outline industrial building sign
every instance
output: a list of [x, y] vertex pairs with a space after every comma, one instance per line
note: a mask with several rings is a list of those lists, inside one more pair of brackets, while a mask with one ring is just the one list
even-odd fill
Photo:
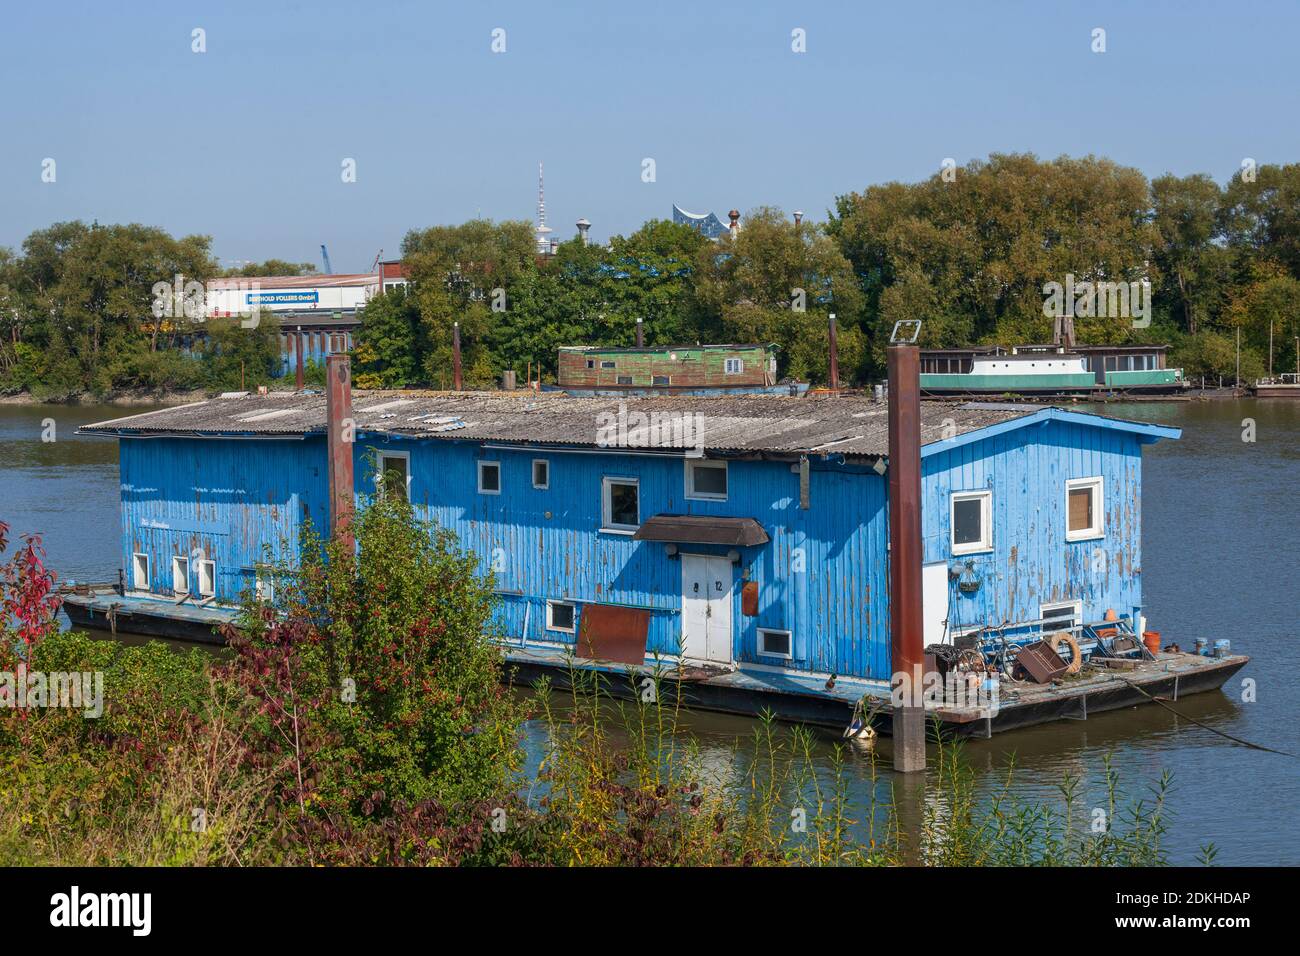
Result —
[[316, 304], [319, 300], [319, 291], [280, 291], [278, 292], [247, 292], [246, 297], [246, 303], [250, 305], [300, 304]]

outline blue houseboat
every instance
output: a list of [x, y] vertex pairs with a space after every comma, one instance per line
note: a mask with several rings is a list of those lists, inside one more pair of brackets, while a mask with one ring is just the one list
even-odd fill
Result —
[[[541, 668], [576, 654], [597, 666], [637, 666], [658, 658], [701, 672], [714, 691], [694, 698], [704, 706], [753, 711], [735, 700], [773, 693], [801, 698], [783, 714], [843, 723], [843, 707], [889, 680], [887, 408], [863, 397], [574, 398], [556, 394], [355, 392], [352, 410], [357, 501], [376, 490], [372, 461], [401, 475], [416, 511], [452, 531], [495, 578], [501, 625], [512, 661]], [[1048, 628], [1083, 635], [1088, 623], [1117, 618], [1141, 633], [1141, 470], [1143, 445], [1180, 436], [1177, 429], [1047, 407], [926, 402], [922, 414], [924, 644], [950, 644], [993, 627], [1029, 639]], [[102, 626], [107, 600], [118, 615], [152, 620], [151, 607], [223, 615], [249, 588], [271, 595], [274, 584], [262, 571], [265, 550], [294, 562], [301, 523], [329, 524], [325, 396], [305, 393], [237, 394], [87, 426], [82, 431], [120, 439], [123, 583], [117, 595], [68, 596], [73, 619]]]

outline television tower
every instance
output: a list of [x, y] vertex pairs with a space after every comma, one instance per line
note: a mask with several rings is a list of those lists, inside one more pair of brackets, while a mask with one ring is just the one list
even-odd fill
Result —
[[536, 242], [538, 255], [550, 255], [551, 249], [549, 235], [553, 230], [546, 225], [546, 219], [544, 195], [544, 178], [543, 163], [539, 161], [539, 175], [537, 213]]

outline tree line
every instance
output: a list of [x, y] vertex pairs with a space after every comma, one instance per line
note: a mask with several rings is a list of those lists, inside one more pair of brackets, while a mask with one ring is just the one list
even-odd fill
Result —
[[[772, 342], [779, 346], [780, 375], [822, 384], [828, 379], [827, 313], [837, 313], [841, 377], [861, 384], [881, 376], [890, 327], [899, 319], [922, 319], [921, 345], [943, 347], [1052, 341], [1053, 320], [1044, 310], [1046, 286], [1067, 281], [1139, 283], [1150, 290], [1149, 325], [1122, 315], [1080, 316], [1074, 323], [1080, 343], [1163, 342], [1174, 347], [1170, 360], [1193, 377], [1234, 376], [1239, 333], [1243, 380], [1293, 368], [1300, 323], [1300, 164], [1245, 166], [1222, 183], [1204, 173], [1148, 179], [1140, 171], [1094, 156], [1043, 161], [1028, 154], [995, 154], [914, 183], [889, 183], [838, 196], [824, 223], [794, 220], [778, 209], [762, 205], [744, 215], [738, 235], [708, 241], [688, 226], [655, 219], [601, 247], [570, 239], [549, 256], [537, 256], [530, 222], [482, 220], [411, 230], [401, 246], [411, 284], [368, 303], [356, 339], [357, 382], [369, 387], [449, 386], [453, 322], [460, 326], [466, 384], [491, 386], [506, 369], [552, 377], [559, 345], [632, 345], [636, 318], [643, 318], [647, 343]], [[220, 275], [206, 236], [174, 237], [154, 227], [71, 223], [33, 232], [17, 254], [0, 248], [0, 348], [0, 390], [56, 397], [136, 388], [221, 387], [266, 382], [279, 368], [273, 321], [253, 331], [206, 325], [202, 336], [183, 321], [157, 319], [150, 310], [152, 285], [178, 274], [201, 281]], [[272, 260], [225, 273], [242, 275], [303, 274], [312, 266]]]

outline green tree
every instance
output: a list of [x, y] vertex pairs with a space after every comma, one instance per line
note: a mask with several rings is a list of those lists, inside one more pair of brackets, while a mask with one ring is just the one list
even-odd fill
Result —
[[422, 382], [425, 377], [424, 362], [426, 347], [417, 298], [403, 286], [396, 286], [370, 300], [359, 315], [360, 324], [355, 335], [354, 360], [357, 386], [364, 388], [403, 388]]

